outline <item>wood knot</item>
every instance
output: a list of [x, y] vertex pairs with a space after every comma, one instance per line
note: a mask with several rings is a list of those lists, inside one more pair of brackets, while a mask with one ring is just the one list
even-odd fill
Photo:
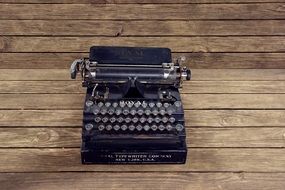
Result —
[[6, 52], [8, 48], [9, 42], [9, 41], [8, 37], [2, 36], [0, 39], [0, 52]]
[[117, 37], [121, 36], [124, 30], [124, 27], [121, 25], [118, 30], [118, 32], [114, 35]]

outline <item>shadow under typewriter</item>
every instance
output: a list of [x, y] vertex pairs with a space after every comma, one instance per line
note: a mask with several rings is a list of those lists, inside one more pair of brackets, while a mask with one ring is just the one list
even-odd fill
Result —
[[77, 71], [81, 71], [82, 81], [82, 85], [87, 88], [83, 117], [82, 140], [82, 147], [81, 151], [82, 163], [86, 164], [97, 163], [185, 163], [187, 152], [185, 132], [185, 128], [184, 113], [178, 88], [180, 87], [183, 80], [190, 80], [190, 70], [179, 66], [179, 61], [172, 63], [171, 53], [170, 49], [164, 48], [145, 48], [92, 46], [90, 50], [89, 58], [75, 60], [71, 67], [71, 77], [75, 79]]

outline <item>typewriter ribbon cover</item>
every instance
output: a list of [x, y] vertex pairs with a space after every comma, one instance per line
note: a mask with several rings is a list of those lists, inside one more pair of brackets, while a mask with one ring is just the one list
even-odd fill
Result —
[[184, 80], [190, 80], [191, 76], [190, 70], [180, 64], [181, 58], [172, 63], [171, 50], [167, 48], [119, 47], [93, 46], [90, 50], [89, 58], [78, 59], [73, 62], [71, 66], [71, 78], [75, 80], [77, 73], [80, 73], [82, 80], [82, 86], [87, 88], [85, 102], [84, 101], [82, 136], [81, 157], [83, 164], [111, 164], [130, 163], [134, 164], [153, 163], [185, 163], [187, 154], [184, 112], [179, 90]]

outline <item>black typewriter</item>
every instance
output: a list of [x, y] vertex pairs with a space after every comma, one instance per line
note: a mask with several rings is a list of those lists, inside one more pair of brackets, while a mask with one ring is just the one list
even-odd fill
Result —
[[71, 78], [75, 79], [78, 72], [80, 72], [82, 79], [82, 86], [87, 88], [83, 114], [82, 141], [81, 153], [82, 163], [87, 164], [99, 163], [103, 164], [107, 163], [111, 164], [130, 163], [138, 164], [145, 163], [185, 163], [187, 152], [184, 113], [180, 95], [178, 88], [181, 87], [183, 80], [190, 80], [191, 74], [190, 70], [185, 67], [180, 66], [181, 58], [172, 63], [171, 50], [167, 48], [121, 47], [92, 46], [90, 50], [89, 58], [78, 59], [73, 62], [71, 66]]

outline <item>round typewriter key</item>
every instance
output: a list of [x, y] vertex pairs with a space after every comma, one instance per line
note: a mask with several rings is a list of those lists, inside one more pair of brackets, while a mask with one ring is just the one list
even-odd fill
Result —
[[124, 118], [123, 117], [119, 117], [118, 119], [117, 117], [117, 121], [120, 123], [124, 121]]
[[118, 107], [118, 103], [117, 102], [113, 102], [112, 106], [115, 108]]
[[104, 103], [103, 102], [99, 102], [97, 105], [100, 107], [103, 107]]
[[145, 109], [145, 114], [148, 115], [152, 114], [151, 113], [151, 110], [148, 108]]
[[115, 110], [113, 107], [110, 107], [108, 111], [108, 115], [109, 113], [110, 115], [114, 114]]
[[157, 102], [156, 105], [158, 108], [162, 107], [162, 103], [161, 102]]
[[157, 117], [153, 120], [157, 123], [158, 123], [162, 120], [158, 117]]
[[129, 123], [133, 120], [129, 117], [127, 117], [126, 119], [125, 117], [125, 122], [128, 123]]
[[103, 119], [102, 117], [102, 122], [104, 122], [104, 123], [108, 122], [108, 117], [104, 117]]
[[136, 113], [136, 109], [134, 108], [133, 107], [130, 111], [131, 116], [132, 115], [135, 115]]
[[110, 131], [112, 128], [112, 126], [111, 125], [107, 125], [106, 128], [106, 130]]
[[123, 114], [126, 115], [130, 114], [129, 113], [129, 109], [128, 108], [124, 108], [123, 110]]
[[117, 107], [115, 111], [116, 116], [117, 115], [120, 115], [122, 113], [122, 109], [119, 107]]
[[137, 112], [138, 115], [143, 115], [144, 114], [144, 110], [143, 109], [139, 109]]
[[174, 117], [170, 117], [169, 120], [169, 122], [174, 123], [175, 122], [175, 118]]
[[93, 101], [89, 100], [86, 101], [86, 106], [89, 107], [93, 105], [94, 104]]
[[133, 119], [132, 117], [132, 122], [135, 123], [136, 123], [140, 120], [136, 117], [134, 117]]
[[177, 108], [182, 106], [182, 105], [181, 101], [176, 101], [174, 104]]
[[148, 131], [150, 128], [150, 126], [148, 125], [146, 125], [143, 127], [145, 131]]
[[138, 101], [133, 105], [137, 108], [139, 108], [141, 104], [141, 103], [142, 102]]
[[152, 109], [155, 105], [155, 103], [151, 102], [149, 104], [150, 109], [151, 107]]
[[159, 112], [157, 108], [153, 108], [152, 113], [154, 115], [158, 115]]
[[106, 102], [105, 105], [107, 108], [111, 106], [111, 103], [110, 102]]
[[101, 114], [104, 115], [107, 113], [107, 108], [106, 107], [102, 107], [100, 111]]
[[166, 102], [166, 103], [163, 104], [164, 107], [167, 108], [171, 105], [170, 104]]
[[163, 125], [159, 125], [158, 129], [161, 131], [163, 131], [165, 128], [165, 126]]
[[166, 111], [168, 115], [172, 115], [174, 113], [175, 109], [171, 106], [169, 108], [168, 107]]
[[96, 105], [94, 105], [93, 108], [93, 114], [96, 115], [100, 112], [100, 108]]
[[116, 125], [112, 128], [115, 128], [113, 129], [117, 131], [121, 128], [120, 127], [119, 125]]
[[158, 129], [157, 125], [152, 125], [151, 128], [154, 132], [155, 131]]
[[96, 121], [97, 123], [101, 121], [101, 118], [99, 117], [95, 117], [94, 121], [95, 119], [95, 123]]
[[103, 131], [105, 128], [105, 126], [103, 125], [99, 125], [98, 128], [99, 131]]
[[141, 131], [143, 127], [141, 125], [137, 125], [136, 128], [138, 131]]
[[129, 101], [128, 100], [127, 105], [129, 108], [133, 107], [134, 103], [133, 101]]
[[121, 128], [123, 131], [127, 130], [129, 128], [125, 125], [122, 125]]
[[119, 104], [121, 108], [122, 106], [122, 108], [126, 106], [124, 105], [126, 105], [124, 101], [120, 101]]
[[141, 124], [142, 123], [146, 122], [146, 118], [145, 117], [141, 117], [140, 120]]
[[171, 126], [173, 125], [167, 125], [166, 128], [168, 131], [171, 131], [173, 127]]
[[163, 123], [167, 123], [168, 122], [168, 118], [167, 117], [163, 117], [162, 120]]
[[113, 123], [117, 120], [116, 119], [115, 117], [111, 117], [110, 120], [111, 123]]
[[131, 125], [127, 128], [131, 131], [134, 131], [135, 130], [135, 126], [133, 125]]
[[177, 124], [175, 127], [177, 131], [182, 131], [184, 127], [184, 126], [180, 124]]
[[145, 101], [140, 105], [144, 108], [146, 108], [148, 105]]
[[166, 113], [165, 108], [160, 108], [159, 112], [161, 115], [165, 115]]
[[88, 131], [91, 131], [89, 130], [93, 129], [93, 124], [89, 123], [85, 125], [85, 129]]
[[148, 123], [152, 123], [154, 119], [151, 117], [150, 117], [147, 119]]

